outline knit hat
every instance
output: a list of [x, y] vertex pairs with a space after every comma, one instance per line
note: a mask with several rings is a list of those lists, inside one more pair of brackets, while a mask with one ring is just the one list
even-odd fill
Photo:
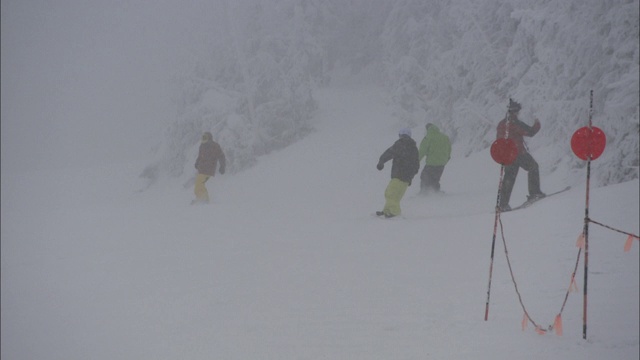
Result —
[[521, 108], [521, 104], [511, 99], [509, 100], [509, 104], [508, 111], [511, 112], [518, 112]]
[[402, 128], [399, 132], [399, 136], [406, 135], [410, 137], [411, 137], [411, 129], [409, 128]]
[[203, 134], [201, 140], [202, 143], [209, 141], [213, 139], [211, 132], [206, 132], [204, 133]]

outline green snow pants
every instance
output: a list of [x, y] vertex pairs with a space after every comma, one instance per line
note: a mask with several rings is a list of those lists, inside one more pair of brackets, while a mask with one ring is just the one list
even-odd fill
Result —
[[401, 214], [400, 202], [404, 195], [409, 185], [409, 183], [400, 180], [396, 178], [392, 178], [387, 187], [385, 191], [385, 196], [386, 202], [383, 211], [386, 215], [397, 216]]

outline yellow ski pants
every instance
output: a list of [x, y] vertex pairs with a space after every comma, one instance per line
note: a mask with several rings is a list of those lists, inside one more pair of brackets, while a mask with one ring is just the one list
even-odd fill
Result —
[[209, 195], [205, 184], [210, 177], [209, 175], [200, 174], [196, 175], [194, 191], [197, 201], [202, 202], [209, 203]]
[[392, 178], [387, 187], [385, 191], [385, 196], [386, 202], [383, 211], [386, 215], [390, 215], [397, 216], [401, 214], [400, 202], [404, 195], [409, 185], [407, 182], [404, 182], [396, 178]]

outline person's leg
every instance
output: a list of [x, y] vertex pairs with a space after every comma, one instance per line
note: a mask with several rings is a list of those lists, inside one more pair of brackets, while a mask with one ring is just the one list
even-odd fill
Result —
[[201, 174], [197, 174], [195, 182], [194, 191], [196, 198], [196, 202], [209, 203], [209, 197], [208, 192], [205, 185], [206, 181], [208, 180], [210, 176]]
[[397, 216], [401, 214], [400, 202], [406, 191], [409, 184], [393, 177], [389, 183], [385, 191], [385, 197], [386, 201], [383, 212], [384, 212], [385, 216]]
[[444, 170], [444, 166], [432, 166], [431, 175], [432, 173], [431, 180], [432, 186], [435, 191], [439, 192], [440, 190], [440, 180]]
[[499, 207], [504, 208], [509, 205], [511, 195], [520, 166], [518, 165], [517, 160], [513, 163], [505, 167], [501, 190]]
[[420, 193], [425, 195], [428, 191], [429, 177], [429, 171], [428, 166], [425, 165], [421, 173], [420, 178], [421, 181], [420, 186]]
[[523, 169], [528, 172], [528, 186], [529, 196], [542, 194], [540, 187], [540, 183], [539, 168], [538, 163], [534, 159], [529, 153], [524, 153], [526, 154], [522, 154], [520, 164]]

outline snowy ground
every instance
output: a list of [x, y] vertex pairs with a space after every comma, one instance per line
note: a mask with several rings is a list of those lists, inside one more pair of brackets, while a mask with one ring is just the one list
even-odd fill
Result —
[[[388, 123], [389, 110], [375, 91], [332, 89], [317, 96], [321, 106], [315, 133], [291, 147], [263, 157], [257, 166], [238, 174], [218, 176], [207, 184], [215, 204], [189, 207], [193, 189], [181, 186], [185, 179], [168, 181], [138, 193], [141, 162], [52, 172], [2, 173], [2, 316], [2, 359], [534, 359], [637, 359], [639, 355], [639, 244], [636, 240], [630, 253], [623, 253], [626, 236], [595, 225], [590, 225], [588, 295], [588, 340], [582, 340], [583, 257], [576, 276], [580, 291], [571, 293], [563, 313], [564, 335], [537, 335], [531, 324], [522, 332], [522, 311], [509, 274], [501, 238], [497, 237], [488, 322], [484, 319], [499, 168], [485, 152], [466, 158], [455, 155], [442, 179], [445, 197], [419, 198], [417, 179], [403, 200], [403, 218], [387, 220], [370, 215], [384, 205], [383, 191], [389, 179], [390, 164], [380, 173], [375, 167], [379, 155], [396, 140], [398, 127]], [[549, 192], [572, 184], [572, 190], [524, 210], [502, 215], [509, 255], [524, 304], [534, 321], [547, 328], [561, 308], [579, 252], [575, 244], [584, 222], [585, 181], [569, 183], [567, 173], [549, 171], [540, 152], [543, 191]], [[635, 181], [591, 190], [591, 218], [624, 231], [639, 233], [639, 182]], [[518, 177], [511, 205], [525, 200], [525, 172]], [[414, 137], [418, 142], [425, 132], [414, 128]]]

